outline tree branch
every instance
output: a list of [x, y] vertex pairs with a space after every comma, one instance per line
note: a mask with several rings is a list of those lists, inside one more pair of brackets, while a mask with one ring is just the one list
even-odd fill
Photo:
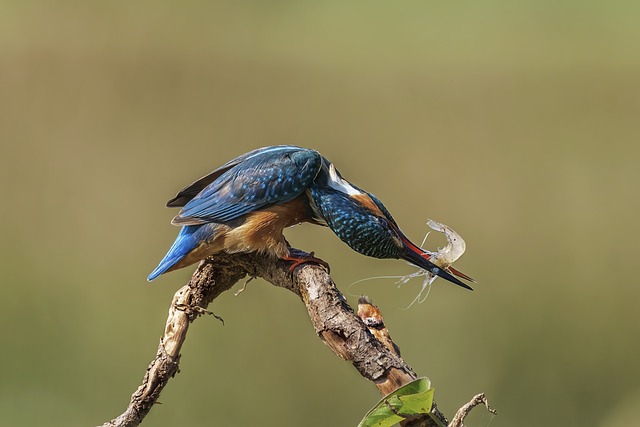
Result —
[[[100, 427], [134, 427], [140, 424], [158, 398], [160, 393], [171, 377], [177, 373], [180, 360], [180, 350], [185, 339], [190, 323], [205, 312], [210, 302], [245, 276], [260, 277], [277, 286], [285, 288], [297, 294], [305, 304], [316, 333], [327, 346], [340, 357], [351, 362], [361, 375], [374, 383], [382, 395], [386, 395], [418, 377], [394, 349], [395, 344], [388, 347], [375, 338], [364, 323], [353, 311], [324, 268], [314, 264], [304, 264], [291, 273], [286, 262], [270, 260], [255, 254], [219, 254], [200, 263], [189, 282], [176, 292], [170, 307], [164, 335], [160, 340], [156, 356], [147, 369], [142, 384], [133, 394], [125, 412]], [[404, 421], [401, 426], [424, 426], [435, 427], [439, 424], [432, 417], [446, 426], [447, 420], [434, 403], [430, 414]]]
[[489, 406], [489, 404], [484, 393], [480, 393], [472, 398], [468, 403], [464, 405], [459, 409], [454, 417], [448, 427], [463, 427], [463, 422], [466, 417], [471, 411], [475, 407], [482, 403], [492, 415], [497, 415], [497, 412]]
[[147, 369], [142, 384], [133, 394], [125, 412], [116, 418], [106, 423], [101, 427], [132, 427], [140, 424], [158, 398], [165, 385], [178, 371], [180, 356], [180, 350], [186, 338], [189, 324], [202, 314], [206, 313], [206, 309], [210, 302], [223, 292], [229, 289], [239, 280], [246, 276], [246, 271], [239, 265], [228, 259], [222, 258], [214, 262], [206, 261], [201, 263], [188, 283], [175, 293], [170, 307], [164, 334], [160, 341], [156, 356]]

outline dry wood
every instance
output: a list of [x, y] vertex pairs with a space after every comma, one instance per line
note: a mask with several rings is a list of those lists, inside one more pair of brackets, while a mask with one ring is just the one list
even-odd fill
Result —
[[454, 417], [448, 426], [449, 427], [464, 427], [463, 421], [472, 409], [480, 404], [484, 404], [488, 411], [493, 415], [497, 415], [497, 412], [489, 406], [489, 404], [484, 393], [480, 393], [472, 398], [468, 403], [464, 405], [459, 409]]
[[[140, 424], [155, 402], [169, 379], [177, 373], [180, 360], [180, 351], [188, 330], [189, 324], [202, 314], [210, 313], [206, 310], [210, 302], [245, 276], [260, 277], [274, 285], [288, 289], [300, 296], [306, 307], [316, 333], [331, 350], [343, 359], [350, 361], [362, 376], [374, 383], [382, 395], [387, 395], [399, 387], [418, 378], [401, 357], [374, 337], [367, 327], [353, 311], [324, 268], [315, 264], [304, 264], [291, 273], [286, 262], [272, 260], [252, 254], [220, 254], [201, 263], [188, 283], [176, 292], [170, 307], [164, 335], [161, 339], [156, 356], [147, 369], [142, 384], [133, 394], [125, 412], [101, 427], [132, 427]], [[402, 426], [425, 426], [434, 427], [439, 425], [429, 416], [403, 421]], [[434, 403], [431, 415], [446, 426], [447, 420]]]

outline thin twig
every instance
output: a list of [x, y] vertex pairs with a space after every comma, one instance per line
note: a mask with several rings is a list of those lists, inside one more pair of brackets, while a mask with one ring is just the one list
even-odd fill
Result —
[[488, 411], [493, 415], [497, 415], [497, 412], [489, 406], [489, 404], [484, 393], [480, 393], [472, 398], [471, 400], [460, 408], [448, 426], [449, 427], [462, 427], [464, 426], [463, 422], [466, 417], [471, 411], [472, 409], [480, 404], [484, 404]]

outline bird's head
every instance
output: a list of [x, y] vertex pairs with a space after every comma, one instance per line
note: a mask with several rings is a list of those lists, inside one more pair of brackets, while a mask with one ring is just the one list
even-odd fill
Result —
[[[364, 255], [377, 258], [394, 259], [403, 259], [416, 266], [432, 273], [466, 289], [473, 289], [444, 269], [437, 266], [430, 259], [431, 255], [410, 241], [402, 232], [387, 209], [376, 197], [360, 189], [342, 178], [333, 165], [329, 165], [324, 178], [318, 185], [310, 188], [315, 210], [319, 218], [329, 226], [339, 238], [349, 245], [354, 250]], [[461, 277], [468, 279], [462, 273]]]
[[[402, 259], [418, 267], [466, 289], [472, 290], [472, 288], [457, 278], [448, 271], [434, 264], [431, 259], [431, 254], [416, 245], [403, 234], [393, 219], [384, 212], [380, 215], [372, 212], [366, 225], [361, 228], [361, 233], [356, 237], [354, 249], [366, 255], [379, 258], [385, 258]], [[468, 280], [473, 280], [456, 270], [451, 271]]]

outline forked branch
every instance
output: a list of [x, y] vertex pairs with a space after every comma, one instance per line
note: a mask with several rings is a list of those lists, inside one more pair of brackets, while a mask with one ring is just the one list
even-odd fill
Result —
[[[181, 347], [185, 340], [189, 325], [201, 315], [208, 313], [207, 307], [215, 298], [246, 276], [263, 278], [274, 285], [285, 288], [297, 294], [305, 304], [316, 333], [331, 350], [343, 359], [350, 361], [362, 376], [374, 383], [382, 395], [386, 395], [398, 388], [416, 379], [416, 375], [388, 342], [384, 344], [374, 337], [365, 324], [353, 311], [324, 268], [314, 264], [305, 264], [295, 270], [293, 275], [285, 262], [272, 260], [252, 254], [240, 254], [230, 255], [222, 254], [201, 262], [189, 282], [176, 292], [170, 307], [164, 334], [160, 341], [156, 356], [147, 369], [141, 385], [133, 394], [125, 412], [101, 427], [132, 427], [140, 424], [158, 398], [165, 385], [178, 371]], [[447, 425], [447, 420], [434, 403], [431, 414], [438, 422], [426, 415], [418, 418], [404, 421], [402, 426], [430, 426]]]

